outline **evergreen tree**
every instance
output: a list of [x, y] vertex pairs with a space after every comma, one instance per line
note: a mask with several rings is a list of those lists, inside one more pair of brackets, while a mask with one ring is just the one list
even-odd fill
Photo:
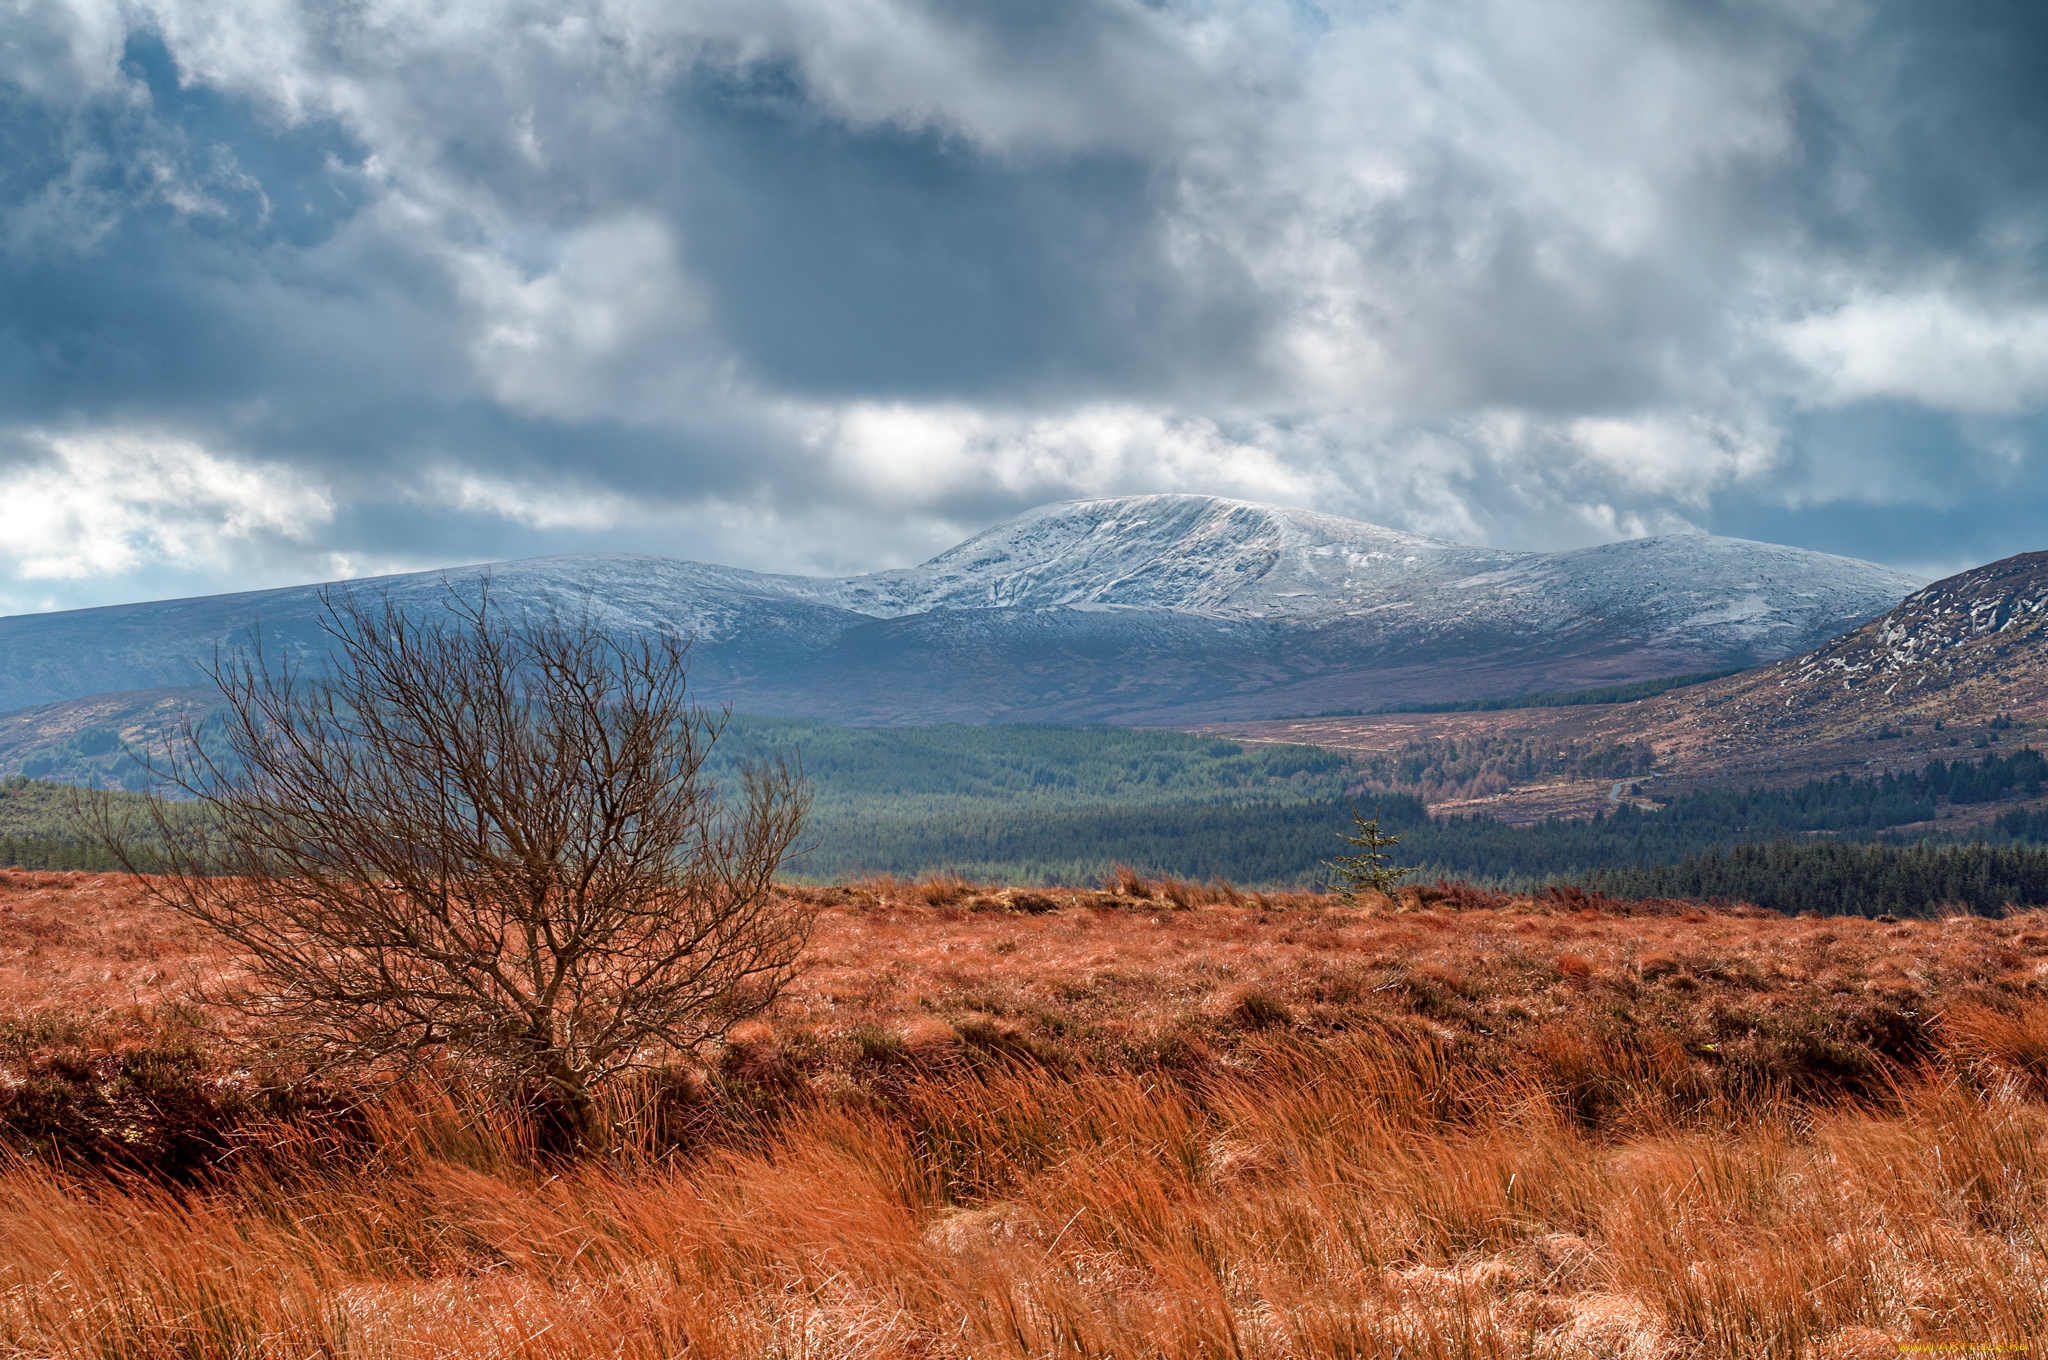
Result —
[[1401, 834], [1384, 832], [1380, 826], [1381, 806], [1376, 802], [1374, 818], [1365, 819], [1353, 801], [1350, 806], [1356, 834], [1338, 833], [1341, 840], [1360, 849], [1361, 853], [1342, 856], [1325, 864], [1339, 875], [1338, 892], [1346, 902], [1355, 902], [1357, 892], [1362, 889], [1385, 892], [1413, 870], [1395, 865], [1389, 850], [1403, 838]]

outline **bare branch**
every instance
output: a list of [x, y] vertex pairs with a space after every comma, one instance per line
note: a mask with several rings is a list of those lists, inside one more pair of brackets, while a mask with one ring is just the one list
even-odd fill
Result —
[[449, 588], [446, 612], [424, 619], [340, 591], [323, 597], [332, 664], [320, 674], [262, 651], [215, 658], [213, 675], [225, 698], [218, 727], [187, 724], [152, 772], [200, 804], [206, 816], [174, 815], [163, 798], [150, 802], [150, 832], [164, 845], [160, 866], [139, 856], [132, 831], [101, 801], [99, 830], [131, 870], [163, 869], [143, 882], [158, 899], [232, 941], [250, 961], [253, 982], [242, 997], [311, 1071], [347, 1067], [389, 1072], [456, 1059], [504, 1079], [553, 1089], [591, 1142], [601, 1142], [594, 1088], [619, 1073], [693, 1050], [769, 1004], [790, 979], [811, 927], [808, 912], [775, 891], [774, 875], [799, 833], [810, 802], [800, 771], [780, 762], [745, 769], [736, 803], [724, 800], [704, 771], [725, 722], [686, 697], [688, 641], [668, 633], [621, 638], [584, 617], [508, 620], [485, 583], [473, 598]]

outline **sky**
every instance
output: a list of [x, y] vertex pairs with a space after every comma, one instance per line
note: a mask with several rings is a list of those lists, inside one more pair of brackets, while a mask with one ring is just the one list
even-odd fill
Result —
[[0, 0], [0, 613], [90, 606], [565, 552], [636, 551], [777, 571], [841, 574], [915, 563], [1029, 506], [1076, 497], [1188, 491], [1300, 506], [1477, 544], [1547, 551], [1655, 533], [1700, 531], [1795, 544], [1936, 575], [2048, 544], [2048, 6], [2013, 2], [1463, 0], [1347, 5], [1221, 0], [448, 0], [432, 5], [370, 0]]

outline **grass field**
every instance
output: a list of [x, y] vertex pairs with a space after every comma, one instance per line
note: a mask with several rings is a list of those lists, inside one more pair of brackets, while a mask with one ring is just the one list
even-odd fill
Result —
[[1329, 899], [1126, 881], [1119, 892], [993, 890], [950, 878], [798, 890], [821, 914], [808, 970], [776, 1012], [715, 1052], [619, 1098], [630, 1150], [597, 1166], [551, 1158], [546, 1124], [454, 1087], [285, 1102], [229, 1058], [230, 1025], [184, 997], [235, 963], [114, 877], [15, 873], [0, 881], [0, 1111], [12, 1153], [0, 1180], [0, 1354], [84, 1356], [1170, 1356], [1891, 1357], [1904, 1345], [2027, 1346], [2048, 1328], [2048, 915], [1893, 922], [1460, 891], [1345, 908]]

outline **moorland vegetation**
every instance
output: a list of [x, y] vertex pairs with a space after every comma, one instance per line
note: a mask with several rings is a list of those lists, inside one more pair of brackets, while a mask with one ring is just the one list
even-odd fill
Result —
[[1328, 710], [1305, 717], [1353, 717], [1392, 713], [1439, 713], [1492, 712], [1518, 709], [1586, 706], [1630, 703], [1742, 673], [1740, 667], [1603, 686], [1459, 701], [1397, 703], [1372, 710]]
[[664, 1356], [1630, 1357], [1634, 1360], [1889, 1359], [1904, 1345], [2028, 1346], [2048, 1323], [2048, 915], [1886, 922], [1548, 893], [1535, 897], [1414, 886], [1357, 904], [1121, 875], [1109, 890], [1019, 891], [941, 875], [786, 890], [818, 915], [804, 970], [775, 1008], [699, 1054], [613, 1090], [620, 1136], [606, 1156], [584, 1156], [542, 1112], [444, 1071], [376, 1095], [290, 1086], [240, 1063], [254, 1018], [191, 1003], [189, 984], [240, 966], [233, 953], [121, 876], [0, 874], [0, 1137], [0, 1350], [31, 1355]]

